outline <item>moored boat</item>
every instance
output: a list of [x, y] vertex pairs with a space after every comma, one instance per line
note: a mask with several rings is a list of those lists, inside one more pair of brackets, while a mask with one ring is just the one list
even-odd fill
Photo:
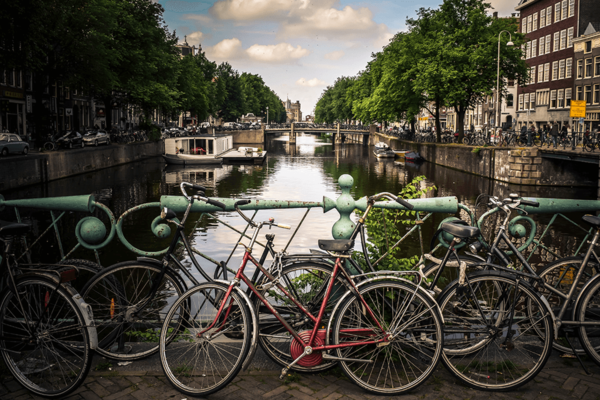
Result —
[[180, 165], [222, 164], [223, 160], [219, 156], [233, 148], [233, 139], [231, 135], [198, 135], [194, 136], [168, 138], [164, 139], [164, 152], [163, 157], [167, 163]]

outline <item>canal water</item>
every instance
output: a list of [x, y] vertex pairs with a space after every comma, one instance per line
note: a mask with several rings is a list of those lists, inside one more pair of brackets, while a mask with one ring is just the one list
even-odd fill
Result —
[[[474, 207], [477, 196], [483, 193], [503, 197], [514, 192], [527, 196], [588, 199], [597, 199], [596, 189], [560, 187], [544, 188], [515, 187], [429, 163], [415, 164], [375, 159], [372, 147], [349, 143], [332, 145], [325, 136], [300, 135], [295, 146], [288, 143], [286, 137], [273, 137], [267, 145], [268, 157], [264, 165], [238, 165], [182, 167], [166, 166], [160, 157], [81, 175], [2, 194], [8, 199], [65, 196], [91, 194], [110, 208], [117, 217], [130, 208], [143, 203], [158, 202], [162, 195], [180, 195], [179, 184], [186, 181], [206, 186], [208, 196], [242, 199], [257, 199], [322, 201], [324, 195], [334, 200], [341, 194], [337, 181], [342, 174], [349, 174], [355, 179], [351, 193], [355, 199], [383, 191], [397, 193], [416, 176], [425, 176], [422, 186], [434, 187], [426, 196], [455, 196], [470, 207]], [[195, 248], [218, 261], [229, 259], [232, 249], [240, 238], [238, 234], [221, 224], [212, 216], [206, 216], [196, 224], [201, 214], [191, 214], [185, 227]], [[317, 246], [317, 239], [331, 239], [331, 227], [339, 218], [336, 210], [324, 214], [322, 209], [316, 208], [310, 211], [288, 249], [289, 253], [305, 252]], [[159, 213], [158, 207], [135, 213], [124, 221], [124, 235], [133, 245], [144, 250], [154, 251], [168, 247], [168, 239], [157, 239], [150, 231], [150, 223]], [[265, 220], [272, 216], [277, 222], [292, 225], [292, 231], [277, 229], [261, 232], [262, 239], [267, 232], [276, 234], [276, 249], [283, 248], [304, 215], [305, 209], [260, 211], [254, 219]], [[564, 221], [551, 229], [546, 244], [560, 254], [570, 255], [580, 242], [580, 231]], [[121, 261], [134, 259], [136, 255], [128, 250], [116, 239], [99, 253], [100, 263], [105, 266]], [[58, 242], [49, 234], [34, 247], [34, 258], [46, 262], [55, 262], [60, 258]], [[66, 252], [77, 243], [73, 231], [82, 214], [67, 212], [62, 218], [59, 230]], [[49, 213], [36, 210], [20, 209], [20, 216], [34, 225], [33, 237], [47, 230], [51, 221]], [[427, 251], [431, 237], [442, 220], [453, 215], [436, 213], [423, 226], [423, 242]], [[241, 231], [246, 224], [236, 213], [218, 212], [214, 215]], [[402, 244], [402, 253], [407, 257], [421, 253], [417, 235]], [[237, 270], [243, 252], [239, 247], [230, 258], [229, 267]], [[70, 257], [94, 259], [93, 251], [77, 248]], [[6, 208], [0, 215], [1, 220], [15, 220], [12, 208]], [[542, 229], [547, 225], [550, 215], [533, 216]], [[538, 251], [537, 261], [549, 261], [548, 255]], [[497, 221], [490, 221], [486, 234], [491, 234]], [[212, 264], [201, 260], [202, 267], [212, 272]], [[187, 255], [183, 255], [185, 265], [191, 265]], [[570, 215], [574, 221], [579, 221], [580, 215]], [[99, 212], [95, 214], [106, 221]], [[459, 217], [467, 218], [463, 212]]]

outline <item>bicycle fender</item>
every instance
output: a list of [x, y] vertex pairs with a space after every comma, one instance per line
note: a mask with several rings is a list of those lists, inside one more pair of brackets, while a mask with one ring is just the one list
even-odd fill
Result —
[[88, 333], [90, 348], [94, 351], [98, 346], [98, 342], [97, 329], [94, 322], [93, 313], [91, 306], [85, 302], [79, 293], [72, 297], [72, 298], [78, 307], [80, 311], [83, 316]]
[[580, 291], [573, 308], [574, 312], [577, 313], [578, 307], [579, 309], [580, 299], [584, 296], [582, 296], [586, 291], [590, 285], [594, 284], [596, 281], [600, 279], [600, 275], [596, 275], [596, 276], [589, 280]]
[[[370, 278], [355, 285], [357, 289], [366, 284], [378, 280], [389, 279], [393, 280], [400, 281], [409, 285], [409, 286], [416, 287], [418, 291], [420, 291], [425, 294], [428, 299], [430, 299], [437, 309], [441, 320], [443, 325], [444, 319], [438, 304], [433, 297], [431, 293], [421, 287], [416, 285], [411, 281], [404, 278], [401, 278], [396, 275], [379, 275], [374, 277]], [[326, 334], [326, 345], [330, 344], [329, 340], [330, 336], [331, 329], [331, 325], [333, 321], [339, 307], [343, 302], [352, 292], [348, 291], [339, 299], [334, 308], [331, 314], [331, 317], [328, 324]]]
[[[241, 296], [246, 303], [251, 314], [253, 327], [252, 330], [252, 339], [249, 352], [244, 361], [242, 365], [241, 371], [246, 371], [250, 365], [252, 361], [258, 346], [258, 320], [256, 311], [251, 303], [251, 302], [244, 290], [243, 291], [239, 285], [235, 287], [236, 292]], [[216, 283], [220, 283], [228, 287], [231, 283], [227, 281], [223, 280], [215, 280]]]

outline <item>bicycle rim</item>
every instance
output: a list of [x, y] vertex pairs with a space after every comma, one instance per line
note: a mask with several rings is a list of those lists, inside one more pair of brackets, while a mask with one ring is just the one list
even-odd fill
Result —
[[[60, 287], [54, 292], [56, 285], [53, 281], [37, 278], [28, 278], [17, 281], [17, 297], [11, 289], [4, 291], [0, 303], [0, 342], [2, 357], [7, 367], [19, 383], [33, 393], [46, 397], [63, 398], [76, 389], [83, 382], [89, 371], [92, 353], [89, 344], [88, 332], [82, 315], [67, 291]], [[26, 342], [22, 338], [30, 338]], [[21, 310], [20, 303], [24, 306]]]
[[422, 384], [433, 373], [441, 355], [443, 346], [442, 324], [436, 306], [415, 286], [395, 281], [379, 281], [362, 287], [359, 291], [386, 332], [382, 332], [376, 322], [371, 318], [360, 300], [354, 295], [344, 303], [336, 315], [332, 335], [334, 345], [377, 341], [389, 335], [395, 335], [392, 341], [383, 342], [388, 345], [365, 344], [335, 349], [336, 356], [364, 361], [339, 361], [344, 373], [359, 386], [373, 393], [382, 394], [398, 394], [412, 390]]
[[[166, 376], [172, 385], [180, 391], [191, 396], [208, 395], [225, 387], [239, 372], [250, 348], [251, 338], [251, 323], [249, 311], [243, 300], [233, 290], [226, 302], [222, 302], [228, 289], [227, 285], [205, 283], [191, 289], [180, 298], [169, 311], [162, 328], [160, 339], [160, 352], [161, 364]], [[169, 344], [167, 335], [178, 330], [179, 325], [183, 327]], [[221, 316], [215, 321], [219, 308], [223, 305]]]
[[526, 286], [521, 283], [518, 287], [514, 278], [503, 275], [487, 273], [469, 278], [469, 284], [463, 294], [458, 293], [458, 283], [439, 301], [444, 319], [445, 338], [442, 360], [447, 369], [454, 375], [469, 386], [484, 390], [495, 391], [511, 390], [523, 385], [533, 378], [541, 371], [551, 352], [551, 342], [553, 333], [550, 312], [538, 296]]
[[[279, 281], [285, 290], [289, 293], [314, 316], [318, 315], [332, 272], [332, 267], [324, 265], [306, 263], [284, 267], [282, 271], [282, 277]], [[294, 339], [285, 328], [267, 308], [260, 299], [256, 299], [254, 305], [259, 317], [259, 343], [264, 352], [274, 361], [280, 365], [287, 366], [294, 360], [290, 353], [292, 343]], [[298, 307], [285, 296], [281, 290], [274, 286], [264, 290], [260, 293], [297, 332], [312, 330], [314, 325]], [[329, 302], [326, 307], [321, 326], [323, 330], [327, 326], [334, 305], [345, 292], [347, 288], [339, 277], [331, 292]], [[291, 370], [304, 371], [322, 371], [335, 366], [336, 362], [324, 360], [322, 364], [310, 367], [295, 364]], [[264, 279], [261, 286], [265, 287], [268, 282]]]
[[[148, 301], [153, 281], [162, 269], [152, 265], [134, 264], [119, 266], [109, 267], [98, 274], [83, 290], [83, 298], [92, 308], [97, 329], [99, 344], [96, 351], [104, 357], [117, 360], [137, 360], [158, 352], [158, 340], [161, 328], [169, 308], [181, 295], [184, 290], [169, 270], [165, 273], [153, 298]], [[143, 310], [137, 307], [147, 302]]]
[[600, 281], [595, 281], [581, 296], [581, 300], [577, 307], [576, 316], [576, 321], [581, 322], [594, 322], [599, 324], [595, 326], [583, 326], [579, 328], [579, 337], [587, 354], [596, 364], [600, 366]]

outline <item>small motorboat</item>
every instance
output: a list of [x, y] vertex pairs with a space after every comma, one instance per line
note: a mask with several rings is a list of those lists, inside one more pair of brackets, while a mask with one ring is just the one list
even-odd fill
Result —
[[415, 162], [424, 161], [424, 159], [418, 152], [414, 152], [410, 151], [405, 154], [405, 159], [408, 161]]
[[395, 158], [396, 156], [395, 152], [389, 148], [389, 146], [382, 142], [380, 142], [375, 145], [374, 153], [377, 158]]

